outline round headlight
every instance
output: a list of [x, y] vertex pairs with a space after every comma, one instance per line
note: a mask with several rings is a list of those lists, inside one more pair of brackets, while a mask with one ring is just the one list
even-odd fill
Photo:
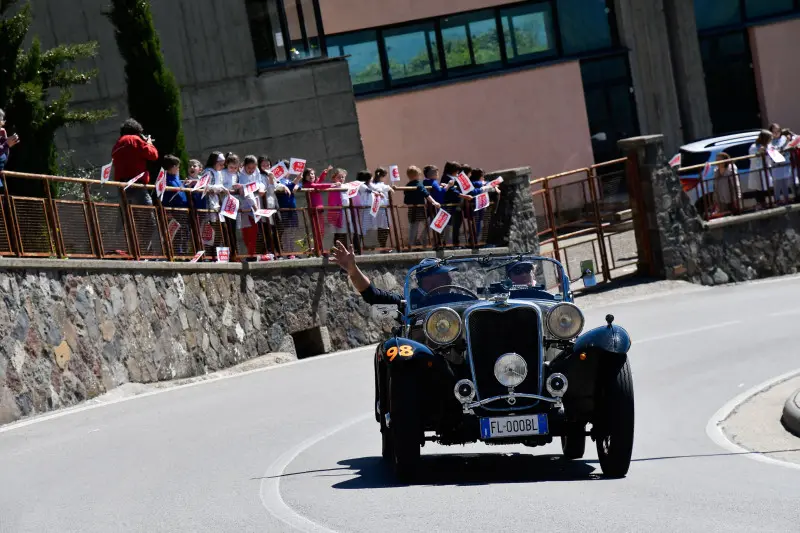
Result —
[[432, 342], [438, 345], [447, 345], [456, 341], [459, 337], [461, 333], [462, 325], [461, 319], [458, 313], [452, 309], [445, 307], [432, 311], [427, 317], [424, 326], [424, 331], [427, 338]]
[[562, 303], [551, 308], [547, 315], [546, 321], [549, 332], [558, 339], [567, 340], [574, 338], [582, 331], [584, 324], [584, 317], [578, 308], [572, 304]]
[[494, 368], [494, 374], [499, 383], [506, 387], [511, 388], [515, 387], [522, 383], [527, 376], [528, 371], [527, 364], [522, 356], [515, 353], [509, 353], [501, 356], [497, 359]]

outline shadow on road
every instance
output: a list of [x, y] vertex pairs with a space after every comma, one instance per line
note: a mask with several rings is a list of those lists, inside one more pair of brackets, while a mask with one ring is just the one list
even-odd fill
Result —
[[[590, 479], [602, 479], [594, 467], [583, 461], [570, 461], [556, 455], [493, 454], [439, 454], [422, 456], [420, 473], [414, 484], [421, 485], [477, 485], [507, 483], [525, 483], [549, 481], [584, 481]], [[341, 461], [337, 464], [350, 470], [339, 475], [356, 475], [356, 477], [333, 485], [335, 489], [368, 489], [398, 486], [384, 461], [379, 457], [360, 457]]]

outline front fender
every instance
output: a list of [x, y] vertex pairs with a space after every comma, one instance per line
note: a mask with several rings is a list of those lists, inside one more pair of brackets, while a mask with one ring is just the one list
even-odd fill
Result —
[[612, 324], [610, 325], [596, 328], [589, 331], [580, 336], [576, 341], [573, 348], [573, 353], [578, 353], [585, 352], [591, 349], [599, 349], [608, 352], [622, 355], [626, 355], [631, 346], [631, 339], [625, 328]]
[[384, 343], [380, 352], [380, 357], [386, 364], [393, 365], [419, 359], [430, 359], [434, 358], [433, 352], [424, 344], [408, 339], [400, 337], [393, 337]]

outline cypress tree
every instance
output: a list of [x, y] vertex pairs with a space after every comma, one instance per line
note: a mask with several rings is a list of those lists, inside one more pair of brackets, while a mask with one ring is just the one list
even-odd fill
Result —
[[108, 16], [115, 28], [115, 37], [120, 52], [125, 62], [125, 71], [127, 82], [127, 98], [130, 115], [143, 125], [145, 133], [152, 136], [161, 156], [172, 154], [180, 158], [184, 172], [189, 166], [182, 129], [180, 89], [172, 72], [166, 67], [161, 51], [160, 39], [154, 25], [149, 0], [112, 0]]
[[[34, 38], [28, 51], [22, 48], [32, 21], [31, 10], [28, 2], [12, 13], [12, 8], [18, 0], [0, 0], [0, 33], [4, 41], [0, 49], [0, 107], [6, 111], [8, 132], [19, 134], [22, 142], [13, 148], [6, 169], [30, 173], [53, 174], [57, 172], [55, 134], [61, 127], [95, 122], [113, 115], [109, 110], [89, 111], [75, 110], [70, 107], [73, 86], [89, 84], [96, 76], [98, 71], [83, 71], [72, 66], [77, 61], [95, 56], [97, 52], [97, 44], [93, 42], [78, 44], [60, 45], [48, 50], [42, 50], [38, 38]], [[35, 195], [44, 194], [39, 182], [27, 180], [10, 180], [12, 192]]]

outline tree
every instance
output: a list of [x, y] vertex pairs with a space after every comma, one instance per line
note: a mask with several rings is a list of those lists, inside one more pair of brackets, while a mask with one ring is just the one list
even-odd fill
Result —
[[[79, 44], [61, 45], [43, 52], [38, 38], [34, 38], [29, 50], [23, 50], [23, 43], [31, 25], [32, 19], [30, 6], [28, 1], [12, 15], [11, 9], [19, 0], [0, 0], [0, 33], [5, 41], [0, 48], [0, 107], [6, 111], [9, 132], [18, 133], [22, 142], [13, 148], [7, 169], [31, 173], [54, 174], [57, 169], [55, 134], [61, 127], [95, 122], [112, 116], [112, 110], [86, 111], [70, 108], [74, 86], [88, 84], [97, 76], [97, 70], [83, 71], [72, 66], [77, 61], [95, 56], [97, 52], [97, 44], [93, 42]], [[31, 194], [41, 194], [39, 182], [21, 181], [11, 185], [13, 190]]]
[[181, 159], [184, 172], [188, 167], [188, 159], [182, 127], [180, 90], [174, 75], [166, 66], [161, 51], [160, 39], [155, 29], [148, 0], [113, 0], [108, 16], [114, 26], [117, 45], [124, 60], [128, 91], [127, 98], [130, 115], [142, 124], [146, 133], [153, 136], [155, 144], [161, 155], [173, 154]]

